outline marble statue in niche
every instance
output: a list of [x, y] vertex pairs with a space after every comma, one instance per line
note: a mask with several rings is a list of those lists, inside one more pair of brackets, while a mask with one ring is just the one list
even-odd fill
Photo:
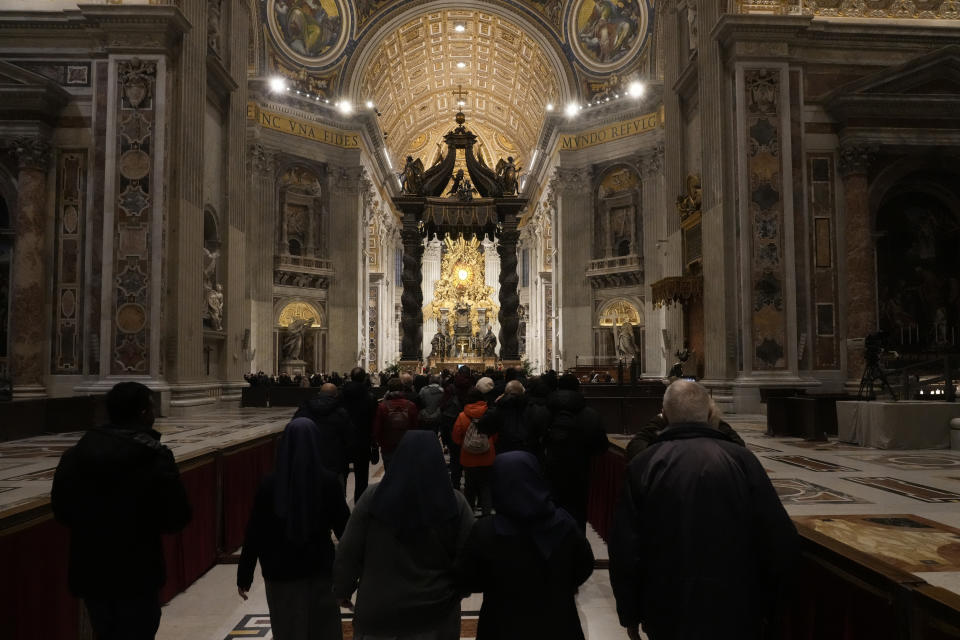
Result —
[[631, 360], [637, 355], [637, 347], [632, 323], [628, 322], [624, 322], [620, 325], [615, 327], [617, 331], [617, 341], [616, 345], [618, 358], [625, 360]]
[[285, 360], [300, 360], [301, 358], [304, 336], [306, 329], [314, 324], [314, 318], [296, 318], [291, 321], [287, 328], [287, 334], [284, 340], [283, 347], [283, 355]]

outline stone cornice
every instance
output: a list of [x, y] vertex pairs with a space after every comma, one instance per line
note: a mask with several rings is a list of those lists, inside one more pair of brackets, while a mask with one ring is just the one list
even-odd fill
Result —
[[80, 4], [79, 10], [56, 12], [13, 12], [0, 15], [0, 40], [7, 46], [19, 39], [29, 40], [31, 46], [37, 47], [45, 44], [62, 49], [88, 49], [90, 55], [106, 53], [166, 53], [192, 27], [178, 7], [169, 5], [94, 5]]
[[[721, 46], [729, 58], [777, 58], [810, 57], [810, 48], [860, 50], [874, 50], [881, 54], [894, 50], [905, 51], [927, 51], [934, 48], [955, 44], [960, 38], [960, 21], [935, 20], [913, 20], [907, 21], [876, 19], [834, 18], [791, 15], [757, 15], [727, 14], [722, 16], [710, 34]], [[755, 44], [744, 47], [741, 43], [766, 43], [766, 49]], [[804, 51], [796, 51], [801, 46]]]

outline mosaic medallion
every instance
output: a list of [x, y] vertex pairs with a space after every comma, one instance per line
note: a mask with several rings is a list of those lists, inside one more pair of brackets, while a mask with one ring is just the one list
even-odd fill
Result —
[[293, 59], [305, 65], [320, 66], [333, 61], [341, 52], [347, 41], [351, 28], [351, 12], [342, 0], [269, 0], [266, 7], [267, 19], [273, 39], [283, 51]]
[[130, 303], [119, 306], [117, 313], [117, 328], [124, 333], [131, 334], [136, 333], [142, 329], [146, 323], [146, 318], [144, 308], [137, 304]]
[[567, 38], [578, 58], [587, 68], [596, 71], [610, 71], [630, 61], [639, 53], [647, 39], [651, 26], [650, 9], [644, 0], [580, 0], [572, 3], [567, 20]]

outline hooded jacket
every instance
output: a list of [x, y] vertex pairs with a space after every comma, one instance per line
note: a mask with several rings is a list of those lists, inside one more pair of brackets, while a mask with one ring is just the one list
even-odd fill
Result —
[[165, 582], [165, 568], [160, 534], [178, 532], [190, 521], [191, 510], [172, 452], [160, 442], [160, 434], [153, 430], [137, 430], [114, 427], [101, 427], [87, 431], [77, 444], [64, 453], [55, 473], [51, 495], [52, 508], [56, 519], [70, 529], [69, 587], [77, 597], [105, 597], [145, 595], [156, 592]]
[[349, 471], [348, 449], [352, 444], [352, 424], [350, 418], [339, 397], [321, 393], [302, 405], [292, 417], [305, 417], [311, 419], [320, 430], [324, 446], [323, 466], [337, 474], [345, 476]]
[[[487, 403], [483, 400], [466, 405], [454, 424], [452, 437], [454, 442], [462, 446], [467, 431], [473, 419], [478, 419], [483, 417], [487, 410]], [[495, 446], [498, 437], [496, 434], [488, 437], [491, 444], [487, 452], [480, 454], [472, 454], [461, 448], [460, 462], [464, 468], [492, 466], [496, 455]]]

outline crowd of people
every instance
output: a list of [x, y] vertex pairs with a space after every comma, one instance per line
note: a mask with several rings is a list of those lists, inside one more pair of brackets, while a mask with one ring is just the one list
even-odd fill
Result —
[[[279, 439], [275, 469], [259, 482], [237, 571], [237, 593], [246, 600], [259, 562], [276, 640], [341, 638], [341, 606], [352, 610], [355, 639], [455, 640], [460, 637], [460, 601], [471, 593], [484, 594], [476, 638], [584, 638], [574, 596], [593, 571], [595, 559], [585, 536], [590, 459], [609, 448], [600, 416], [585, 402], [576, 376], [549, 373], [528, 379], [518, 370], [474, 372], [463, 368], [426, 377], [401, 374], [374, 388], [364, 370], [356, 367], [341, 384], [323, 381], [315, 396], [298, 408]], [[610, 576], [620, 621], [630, 639], [639, 638], [640, 624], [651, 640], [682, 638], [759, 638], [796, 549], [796, 533], [763, 469], [697, 383], [679, 379], [666, 390], [662, 414], [637, 434], [627, 451], [631, 461], [610, 539]], [[52, 500], [56, 518], [71, 528], [71, 589], [85, 601], [99, 638], [153, 638], [159, 623], [158, 591], [163, 582], [160, 534], [183, 528], [191, 515], [172, 455], [154, 430], [149, 389], [133, 382], [119, 384], [107, 395], [112, 425], [90, 431], [64, 456], [55, 476]], [[383, 458], [384, 474], [381, 482], [369, 485], [369, 468]], [[345, 498], [348, 473], [355, 473], [352, 513]]]

